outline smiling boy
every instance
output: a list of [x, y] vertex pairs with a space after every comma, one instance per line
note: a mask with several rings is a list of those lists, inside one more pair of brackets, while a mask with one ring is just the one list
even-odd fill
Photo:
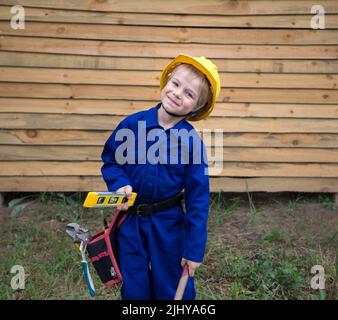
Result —
[[[162, 73], [160, 87], [161, 91], [160, 96], [161, 102], [153, 108], [130, 115], [120, 123], [106, 142], [102, 155], [103, 163], [102, 174], [109, 191], [125, 192], [129, 197], [132, 191], [138, 192], [137, 203], [130, 209], [126, 203], [118, 208], [127, 212], [127, 217], [121, 225], [117, 236], [119, 263], [123, 280], [121, 294], [123, 299], [158, 299], [173, 300], [183, 265], [188, 264], [190, 277], [183, 299], [195, 299], [195, 294], [193, 274], [203, 260], [207, 236], [207, 223], [209, 204], [209, 178], [207, 174], [206, 148], [194, 128], [187, 120], [196, 121], [206, 118], [213, 109], [220, 90], [220, 81], [216, 66], [209, 60], [204, 57], [193, 57], [186, 55], [180, 55], [171, 61]], [[126, 142], [121, 137], [120, 132], [131, 132], [135, 134], [132, 147], [143, 145], [145, 150], [141, 148], [132, 148], [136, 163], [121, 162], [121, 144]], [[181, 205], [182, 191], [184, 190], [185, 214]], [[154, 152], [155, 146], [161, 151], [165, 150], [165, 155]], [[140, 136], [140, 125], [145, 129], [146, 135]], [[171, 161], [173, 152], [178, 155], [176, 161]], [[173, 137], [177, 138], [173, 144]]]

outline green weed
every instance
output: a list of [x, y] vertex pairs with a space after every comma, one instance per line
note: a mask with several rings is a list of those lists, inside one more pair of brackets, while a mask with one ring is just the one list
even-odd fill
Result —
[[254, 202], [252, 194], [249, 192], [247, 192], [248, 199], [250, 211], [251, 216], [248, 222], [250, 224], [257, 225], [259, 224], [261, 220], [261, 216], [260, 213], [262, 212], [262, 208], [257, 208]]
[[336, 205], [334, 201], [331, 199], [329, 195], [323, 194], [318, 196], [318, 201], [323, 207], [327, 209], [334, 210], [336, 209]]
[[235, 211], [235, 210], [241, 206], [242, 200], [240, 197], [234, 197], [227, 200], [225, 198], [220, 192], [211, 197], [210, 202], [210, 212], [209, 216], [208, 225], [213, 228], [221, 225], [227, 221]]
[[287, 215], [292, 215], [294, 214], [298, 211], [302, 201], [303, 200], [303, 196], [299, 194], [297, 194], [295, 199], [289, 200], [286, 212]]

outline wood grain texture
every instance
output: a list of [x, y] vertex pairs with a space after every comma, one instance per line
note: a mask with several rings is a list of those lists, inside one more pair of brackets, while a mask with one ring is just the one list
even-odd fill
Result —
[[[105, 191], [106, 187], [100, 175], [101, 154], [104, 143], [121, 120], [132, 113], [150, 108], [159, 102], [159, 81], [162, 70], [174, 56], [183, 53], [210, 58], [219, 68], [222, 86], [215, 109], [209, 119], [193, 124], [206, 143], [210, 167], [211, 191], [242, 192], [262, 191], [267, 192], [297, 191], [302, 192], [338, 192], [338, 2], [333, 0], [314, 1], [310, 0], [280, 1], [255, 0], [251, 1], [219, 0], [163, 1], [142, 0], [142, 5], [135, 0], [114, 1], [74, 0], [20, 0], [25, 9], [25, 29], [14, 29], [10, 27], [11, 7], [18, 3], [13, 0], [2, 0], [0, 6], [0, 191]], [[325, 9], [325, 29], [315, 30], [311, 29], [312, 5], [322, 5]], [[218, 144], [224, 147], [216, 147], [216, 140], [208, 137], [208, 131], [222, 130]]]

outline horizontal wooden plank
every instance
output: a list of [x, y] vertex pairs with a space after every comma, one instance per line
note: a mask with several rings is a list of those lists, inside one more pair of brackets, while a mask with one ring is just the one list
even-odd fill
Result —
[[[210, 117], [209, 119], [199, 121], [194, 123], [194, 127], [198, 130], [202, 130], [213, 129], [211, 130], [221, 129], [225, 132], [248, 132], [303, 133], [338, 133], [338, 120], [334, 119], [310, 119], [258, 118], [232, 118]], [[51, 114], [36, 114], [0, 113], [0, 128], [5, 129], [53, 129], [72, 130], [76, 129], [83, 130], [110, 130], [114, 128], [121, 122], [124, 117], [116, 116], [97, 115], [94, 120], [92, 115], [73, 115]]]
[[213, 191], [236, 192], [252, 192], [256, 191], [273, 192], [293, 191], [298, 192], [338, 192], [338, 179], [334, 178], [286, 178], [276, 177], [254, 178], [243, 179], [229, 178], [215, 178], [210, 178], [211, 190]]
[[[318, 163], [264, 163], [260, 162], [256, 163], [250, 162], [225, 162], [220, 164], [222, 168], [211, 166], [209, 168], [209, 176], [237, 177], [301, 177], [338, 177], [338, 163]], [[76, 175], [87, 176], [100, 176], [101, 174], [102, 161], [1, 161], [0, 172], [0, 176], [65, 176], [69, 175], [72, 176]]]
[[[39, 130], [35, 129], [29, 130], [12, 130], [0, 129], [0, 140], [2, 144], [19, 145], [70, 145], [75, 146], [79, 145], [84, 146], [98, 146], [99, 144], [101, 147], [108, 138], [112, 131], [108, 131], [64, 130]], [[338, 144], [338, 134], [337, 136], [337, 146]]]
[[[86, 56], [73, 54], [61, 55], [63, 54], [44, 53], [12, 52], [0, 51], [0, 66], [7, 66], [37, 67], [60, 68], [83, 69], [93, 69], [98, 70], [102, 69], [115, 70], [135, 70], [160, 71], [164, 69], [171, 59], [165, 58], [153, 58], [131, 57], [116, 57], [94, 56]], [[312, 71], [319, 68], [321, 71], [323, 68], [331, 70], [337, 68], [338, 72], [338, 61], [332, 60], [310, 60], [316, 62]], [[215, 61], [217, 63], [219, 71], [226, 71], [221, 69], [222, 65], [226, 64], [228, 60], [221, 59], [217, 59], [218, 63]], [[246, 62], [248, 60], [233, 60], [231, 62], [239, 64]], [[309, 61], [307, 60], [294, 60], [296, 62], [300, 64]], [[286, 63], [291, 60], [278, 60], [282, 63]], [[320, 67], [317, 63], [325, 62]], [[311, 64], [307, 64], [306, 68], [311, 67]], [[275, 60], [270, 60], [271, 66]], [[228, 68], [231, 66], [228, 63]]]
[[[114, 115], [122, 115], [126, 116], [139, 111], [148, 109], [157, 104], [157, 101], [137, 101], [115, 100], [91, 100], [81, 99], [77, 100], [71, 99], [27, 99], [5, 98], [0, 98], [0, 112], [37, 113], [69, 114]], [[324, 109], [325, 105], [323, 105]]]
[[100, 176], [101, 174], [100, 170], [102, 163], [98, 161], [30, 161], [1, 161], [0, 172], [0, 176], [69, 176], [79, 175], [88, 176]]
[[[86, 100], [80, 99], [76, 100], [72, 99], [32, 99], [0, 98], [0, 113], [6, 112], [15, 113], [44, 113], [67, 114], [116, 115], [127, 116], [138, 111], [145, 110], [156, 104], [156, 101], [136, 101], [114, 100]], [[254, 103], [224, 103], [220, 102], [212, 112], [212, 116], [227, 117], [273, 117], [296, 118], [338, 118], [338, 104], [327, 105], [323, 104], [286, 104], [268, 103], [264, 104]]]
[[[3, 82], [0, 87], [0, 97], [12, 98], [34, 98], [77, 99], [111, 99], [115, 100], [146, 101], [158, 101], [160, 94], [159, 86], [152, 87], [148, 86], [129, 86], [95, 85], [57, 84], [39, 84], [17, 83], [11, 83]], [[338, 100], [338, 90], [324, 89], [285, 89], [253, 88], [222, 88], [218, 100], [220, 102], [270, 103], [331, 104], [336, 104]]]
[[[122, 71], [116, 70], [112, 71], [104, 70], [80, 70], [60, 69], [38, 68], [4, 67], [0, 69], [0, 81], [7, 82], [49, 83], [111, 85], [124, 85], [155, 86], [159, 84], [161, 73], [157, 71]], [[251, 73], [220, 73], [221, 83], [224, 87], [230, 85], [234, 88], [281, 88], [330, 89], [338, 89], [338, 75], [328, 74], [311, 74], [307, 75], [301, 74], [273, 74]]]
[[[35, 53], [17, 52], [10, 52], [0, 51], [0, 66], [27, 67], [62, 68], [79, 69], [93, 69], [98, 70], [102, 69], [115, 70], [121, 70], [162, 71], [171, 59], [164, 58], [150, 58], [128, 57], [116, 57], [69, 55]], [[332, 74], [338, 73], [338, 60], [295, 60], [249, 59], [245, 60], [237, 59], [213, 59], [213, 62], [217, 65], [219, 72], [279, 73], [315, 73]]]
[[[278, 133], [223, 133], [223, 143], [224, 147], [272, 147], [305, 148], [338, 148], [338, 134], [300, 134], [294, 133], [292, 134]], [[24, 145], [51, 145], [55, 146], [59, 145], [82, 146], [102, 146], [112, 132], [110, 131], [95, 131], [51, 130], [10, 130], [2, 129], [0, 132], [0, 140], [3, 144]]]
[[156, 43], [162, 42], [167, 43], [191, 43], [214, 44], [235, 44], [258, 45], [283, 45], [287, 44], [296, 45], [311, 45], [338, 44], [338, 33], [334, 30], [299, 30], [261, 29], [249, 29], [213, 28], [211, 33], [210, 28], [192, 27], [180, 27], [172, 26], [168, 27], [156, 26], [144, 26], [114, 25], [66, 23], [38, 22], [31, 22], [26, 24], [24, 29], [13, 29], [8, 21], [0, 21], [0, 35], [18, 36], [27, 37], [42, 37], [70, 39], [129, 41], [138, 41]]
[[213, 110], [212, 115], [215, 116], [240, 117], [264, 117], [305, 118], [338, 118], [338, 105], [300, 104], [278, 104], [240, 103], [218, 103], [216, 108]]
[[108, 56], [143, 57], [171, 58], [185, 52], [193, 56], [205, 56], [212, 59], [213, 58], [254, 59], [258, 57], [262, 59], [337, 59], [338, 55], [338, 45], [310, 45], [306, 46], [288, 45], [245, 45], [199, 44], [173, 43], [156, 43], [155, 47], [153, 43], [139, 42], [102, 41], [92, 40], [64, 39], [56, 39], [29, 37], [7, 36], [0, 36], [0, 50], [19, 52], [28, 52], [68, 54]]
[[[277, 162], [300, 163], [304, 162], [327, 163], [333, 163], [338, 162], [338, 149], [291, 148], [242, 148], [225, 147], [221, 148], [208, 148], [208, 160], [220, 159], [223, 152], [223, 161], [246, 162]], [[226, 162], [223, 166], [227, 166]]]
[[215, 166], [209, 165], [209, 175], [212, 176], [235, 177], [307, 177], [338, 177], [338, 163], [323, 164], [311, 163], [306, 164], [304, 163], [266, 163], [258, 162], [260, 163], [246, 162], [225, 162]]
[[[0, 132], [0, 140], [3, 144], [12, 145], [51, 145], [55, 146], [59, 145], [74, 146], [102, 146], [112, 132], [110, 131], [61, 130], [39, 130], [35, 129], [27, 130], [10, 130], [2, 129]], [[338, 134], [319, 134], [307, 133], [301, 134], [293, 133], [289, 134], [281, 133], [223, 133], [223, 145], [226, 147], [272, 147], [317, 148], [338, 148]]]
[[231, 117], [223, 118], [216, 118], [210, 117], [209, 119], [196, 122], [193, 126], [198, 130], [204, 130], [209, 129], [214, 130], [221, 129], [225, 132], [251, 132], [292, 133], [338, 133], [338, 120], [334, 119], [295, 119], [273, 118], [229, 118]]
[[[78, 70], [62, 69], [36, 68], [4, 67], [0, 69], [0, 81], [17, 82], [48, 83], [82, 84], [95, 84], [124, 85], [130, 85], [153, 86], [159, 85], [160, 72], [156, 71], [126, 71], [90, 70]], [[336, 75], [329, 75], [335, 80]], [[316, 75], [322, 78], [322, 75]]]
[[[184, 14], [185, 15], [175, 14], [159, 14], [155, 13], [151, 14], [143, 13], [125, 12], [109, 12], [87, 11], [35, 8], [25, 7], [25, 22], [37, 21], [52, 22], [74, 23], [97, 24], [138, 25], [164, 26], [201, 27], [222, 27], [261, 28], [271, 28], [310, 29], [310, 22], [313, 17], [309, 11], [303, 15], [268, 15], [232, 16], [210, 15]], [[325, 29], [334, 29], [338, 28], [338, 16], [334, 14], [327, 14], [325, 17]], [[9, 20], [12, 16], [9, 9], [11, 7], [0, 5], [0, 20]]]
[[61, 177], [56, 176], [32, 177], [0, 177], [0, 192], [15, 192], [19, 191], [22, 192], [29, 191], [27, 192], [42, 191], [46, 192], [59, 191], [65, 192], [70, 191], [107, 191], [107, 188], [102, 178], [100, 177], [75, 176]]
[[1, 152], [0, 155], [0, 161], [27, 160], [32, 160], [65, 161], [86, 161], [101, 160], [101, 154], [103, 149], [103, 145], [101, 146], [28, 146], [0, 145]]
[[[280, 162], [299, 163], [306, 162], [325, 163], [338, 162], [338, 149], [302, 148], [251, 148], [231, 147], [213, 148], [207, 148], [208, 158], [211, 161], [217, 160], [240, 162], [240, 161], [249, 162]], [[41, 161], [100, 161], [103, 146], [31, 146], [1, 145], [0, 161], [34, 160]]]
[[[132, 12], [155, 13], [161, 13], [194, 14], [240, 15], [293, 14], [309, 14], [313, 5], [322, 5], [325, 9], [325, 13], [338, 13], [337, 1], [333, 0], [318, 0], [314, 1], [304, 0], [299, 0], [295, 1], [291, 0], [278, 1], [272, 3], [266, 0], [254, 1], [237, 1], [229, 0], [225, 1], [211, 0], [192, 0], [185, 2], [178, 0], [172, 0], [164, 3], [161, 1], [143, 0], [141, 6], [139, 1], [133, 0], [113, 1], [115, 0], [98, 1], [92, 0], [88, 1], [84, 0], [79, 1], [59, 0], [57, 2], [53, 0], [45, 0], [42, 2], [38, 0], [20, 0], [20, 4], [24, 6], [30, 7], [77, 10], [85, 10], [109, 12]], [[17, 5], [17, 0], [3, 0], [2, 3], [8, 5]]]
[[[59, 145], [74, 146], [98, 146], [102, 147], [104, 143], [108, 138], [112, 131], [96, 131], [74, 130], [39, 130], [35, 129], [27, 130], [10, 130], [2, 129], [0, 132], [0, 140], [3, 144], [12, 145], [51, 145], [55, 146]], [[289, 134], [281, 133], [223, 133], [223, 147], [273, 147], [306, 148], [338, 148], [338, 134], [319, 134], [307, 133], [301, 134], [293, 133]]]
[[0, 128], [7, 129], [68, 129], [109, 130], [115, 128], [122, 119], [122, 117], [116, 117], [100, 115], [95, 116], [95, 121], [91, 115], [73, 115], [51, 114], [20, 114], [0, 113]]
[[322, 90], [314, 89], [310, 90], [304, 89], [282, 89], [238, 88], [232, 88], [228, 89], [222, 89], [220, 95], [219, 100], [225, 102], [241, 102], [274, 103], [295, 103], [324, 104], [322, 103], [336, 104], [338, 100], [337, 91], [335, 90]]
[[[285, 133], [246, 133], [234, 132], [232, 133], [223, 133], [223, 146], [228, 147], [282, 147], [309, 148], [313, 147], [324, 148], [337, 148], [338, 144], [338, 135], [334, 134], [318, 134], [306, 133], [302, 134], [292, 133], [291, 134]], [[203, 137], [203, 134], [200, 135]]]
[[330, 89], [338, 89], [338, 75], [319, 75], [313, 74], [309, 75], [299, 74], [268, 74], [256, 73], [220, 73], [221, 82], [223, 86], [231, 85], [231, 87], [262, 88], [297, 88]]
[[[217, 192], [221, 191], [228, 192], [252, 192], [256, 191], [273, 192], [293, 191], [298, 192], [338, 192], [338, 179], [334, 178], [284, 178], [276, 177], [254, 178], [223, 178], [210, 177], [210, 188], [211, 192]], [[108, 191], [102, 177], [74, 176], [63, 177], [57, 176], [33, 177], [27, 177], [0, 177], [0, 191], [5, 192], [26, 192], [43, 191], [47, 192], [60, 191], [64, 192], [75, 191]]]

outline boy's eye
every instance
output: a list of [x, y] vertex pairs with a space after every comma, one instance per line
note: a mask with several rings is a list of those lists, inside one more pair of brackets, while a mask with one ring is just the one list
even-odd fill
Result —
[[172, 82], [174, 86], [178, 86], [178, 83], [174, 81], [172, 81]]
[[192, 99], [195, 97], [190, 93], [188, 91], [187, 96]]

